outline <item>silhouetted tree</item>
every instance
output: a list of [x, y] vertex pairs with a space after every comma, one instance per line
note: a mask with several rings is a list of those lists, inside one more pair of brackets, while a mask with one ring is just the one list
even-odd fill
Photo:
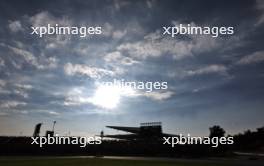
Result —
[[257, 132], [260, 133], [264, 133], [264, 127], [260, 127], [262, 128], [257, 128]]
[[248, 131], [247, 129], [244, 133], [245, 136], [251, 136], [253, 132], [250, 132], [252, 131], [248, 129]]
[[211, 138], [214, 137], [223, 137], [225, 134], [225, 130], [219, 126], [217, 125], [214, 126], [209, 128], [210, 132], [209, 138], [210, 136]]

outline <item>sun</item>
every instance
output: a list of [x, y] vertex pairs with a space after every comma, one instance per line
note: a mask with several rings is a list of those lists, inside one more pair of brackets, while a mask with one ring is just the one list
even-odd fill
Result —
[[99, 86], [96, 91], [92, 99], [93, 104], [107, 109], [112, 109], [116, 107], [120, 100], [120, 89], [119, 91], [118, 87], [110, 86]]
[[128, 94], [133, 94], [133, 90], [129, 87], [122, 87], [105, 85], [101, 85], [99, 86], [98, 86], [93, 97], [92, 96], [91, 101], [93, 104], [106, 109], [113, 109], [117, 107], [117, 106], [120, 102], [122, 96], [126, 96]]

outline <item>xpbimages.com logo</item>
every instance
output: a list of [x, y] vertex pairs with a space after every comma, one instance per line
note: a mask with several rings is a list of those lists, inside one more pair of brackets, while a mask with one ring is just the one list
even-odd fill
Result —
[[43, 147], [45, 145], [54, 145], [52, 144], [61, 145], [80, 145], [80, 147], [85, 147], [89, 144], [101, 144], [102, 142], [101, 137], [78, 137], [72, 136], [74, 137], [58, 136], [53, 137], [49, 135], [48, 136], [42, 137], [31, 137], [32, 141], [31, 144], [34, 145], [39, 145], [39, 147]]

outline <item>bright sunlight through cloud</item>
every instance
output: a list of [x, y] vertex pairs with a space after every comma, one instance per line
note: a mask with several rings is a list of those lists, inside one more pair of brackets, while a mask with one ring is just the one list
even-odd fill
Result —
[[119, 103], [122, 96], [127, 96], [132, 95], [134, 94], [134, 90], [130, 87], [123, 87], [104, 85], [99, 85], [94, 95], [90, 100], [92, 104], [108, 109], [112, 109], [116, 108]]

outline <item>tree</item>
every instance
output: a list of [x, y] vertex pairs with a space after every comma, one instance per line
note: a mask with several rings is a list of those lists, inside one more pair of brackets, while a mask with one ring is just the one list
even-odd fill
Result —
[[215, 137], [224, 137], [225, 133], [226, 133], [224, 129], [217, 125], [214, 126], [209, 128], [210, 132], [209, 138], [210, 136], [210, 138]]

